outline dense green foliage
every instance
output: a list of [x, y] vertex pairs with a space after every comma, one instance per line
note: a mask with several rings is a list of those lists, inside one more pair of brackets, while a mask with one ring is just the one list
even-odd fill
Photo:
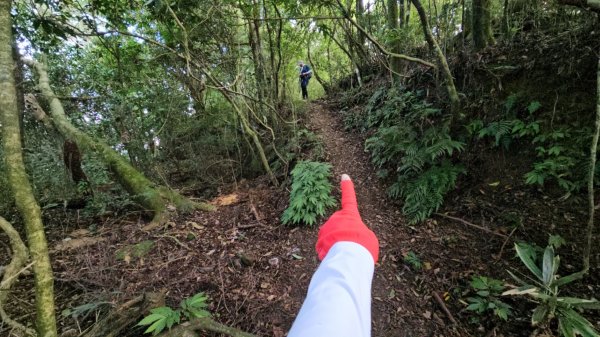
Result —
[[395, 87], [388, 89], [383, 88], [375, 91], [368, 102], [362, 120], [351, 120], [347, 118], [349, 125], [366, 129], [375, 129], [373, 135], [366, 140], [365, 149], [370, 152], [372, 161], [380, 169], [379, 177], [388, 177], [393, 181], [387, 193], [394, 198], [402, 198], [404, 202], [403, 211], [412, 223], [422, 221], [442, 205], [445, 194], [454, 189], [458, 176], [465, 171], [461, 166], [452, 164], [451, 157], [464, 149], [464, 143], [452, 139], [448, 123], [439, 120], [441, 111], [423, 100], [422, 94]]
[[[598, 1], [486, 0], [274, 1], [39, 0], [11, 2], [5, 13], [14, 20], [2, 27], [14, 32], [13, 51], [18, 101], [26, 94], [39, 99], [39, 106], [19, 103], [26, 170], [50, 230], [63, 218], [50, 216], [52, 211], [77, 218], [77, 224], [92, 228], [108, 217], [116, 218], [130, 211], [146, 214], [149, 208], [140, 204], [150, 193], [132, 192], [107, 159], [82, 146], [80, 165], [86, 179], [76, 180], [66, 163], [65, 136], [54, 126], [37, 118], [45, 113], [54, 121], [48, 98], [40, 94], [39, 76], [20, 57], [48, 64], [51, 87], [63, 105], [67, 121], [96, 140], [153, 186], [162, 186], [198, 201], [211, 198], [238, 182], [266, 175], [272, 188], [286, 188], [291, 177], [290, 205], [281, 216], [282, 223], [316, 225], [335, 203], [331, 195], [331, 166], [325, 163], [325, 149], [319, 137], [304, 125], [312, 105], [300, 100], [297, 61], [303, 60], [314, 70], [308, 94], [312, 100], [327, 94], [334, 101], [340, 97], [346, 130], [361, 132], [371, 159], [391, 198], [403, 200], [402, 209], [410, 224], [422, 222], [442, 208], [458, 185], [470, 196], [489, 192], [480, 186], [493, 186], [501, 201], [511, 193], [560, 202], [567, 200], [579, 212], [582, 208], [582, 192], [588, 181], [592, 110], [598, 45]], [[548, 321], [557, 316], [562, 335], [597, 335], [577, 310], [595, 306], [595, 302], [558, 296], [559, 289], [575, 278], [558, 276], [559, 261], [554, 243], [541, 252], [524, 245], [516, 246], [520, 259], [533, 274], [524, 290], [538, 305], [532, 322], [554, 328]], [[491, 278], [477, 277], [470, 282], [473, 294], [466, 309], [480, 317], [509, 318], [510, 308], [499, 299], [501, 284]], [[205, 315], [206, 298], [198, 294], [175, 308], [159, 307], [142, 321], [154, 335], [183, 319]], [[19, 220], [12, 195], [0, 195], [0, 214]], [[514, 214], [502, 209], [491, 217], [482, 214], [490, 228]], [[416, 271], [426, 264], [411, 250], [403, 259]], [[459, 213], [469, 206], [468, 216], [476, 217], [476, 202], [463, 208], [455, 202], [444, 210]], [[0, 160], [0, 191], [10, 190], [4, 161]], [[536, 230], [517, 223], [514, 233]]]
[[578, 167], [584, 166], [587, 159], [587, 155], [584, 150], [588, 141], [589, 127], [577, 128], [566, 126], [554, 126], [541, 118], [540, 113], [543, 107], [540, 102], [534, 101], [524, 104], [523, 99], [515, 94], [510, 94], [504, 103], [503, 119], [490, 122], [486, 124], [481, 119], [473, 119], [466, 127], [467, 131], [479, 139], [493, 138], [495, 147], [501, 146], [505, 151], [522, 146], [529, 142], [535, 145], [535, 155], [537, 159], [532, 166], [532, 170], [524, 174], [524, 180], [527, 184], [543, 186], [550, 182], [558, 184], [565, 192], [570, 193], [578, 190], [585, 185], [586, 174], [584, 170], [577, 170]]
[[327, 209], [336, 205], [335, 201], [331, 195], [332, 186], [330, 182], [331, 174], [331, 165], [318, 162], [300, 161], [291, 172], [292, 180], [289, 206], [284, 212], [282, 216], [282, 222], [285, 224], [299, 224], [303, 223], [312, 226], [316, 224], [318, 217], [325, 215]]

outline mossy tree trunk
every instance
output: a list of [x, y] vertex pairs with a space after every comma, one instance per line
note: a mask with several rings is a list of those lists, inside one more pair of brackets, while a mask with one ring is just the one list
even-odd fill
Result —
[[473, 39], [476, 50], [480, 50], [490, 45], [495, 43], [493, 33], [491, 22], [491, 0], [473, 0], [472, 5], [472, 11]]
[[34, 197], [31, 185], [26, 174], [22, 151], [21, 134], [14, 73], [15, 64], [13, 59], [12, 40], [11, 1], [0, 1], [0, 114], [2, 129], [2, 136], [8, 180], [14, 196], [16, 205], [23, 219], [33, 265], [35, 293], [36, 299], [36, 328], [39, 337], [52, 337], [57, 336], [54, 299], [53, 274], [42, 220], [40, 207]]
[[189, 211], [193, 209], [198, 209], [208, 211], [214, 210], [214, 206], [203, 203], [195, 203], [169, 188], [156, 185], [137, 170], [122, 156], [102, 141], [95, 139], [74, 127], [65, 115], [62, 104], [51, 89], [49, 82], [47, 67], [44, 63], [31, 60], [25, 60], [26, 63], [34, 68], [39, 76], [38, 87], [49, 104], [51, 111], [52, 123], [64, 137], [75, 142], [80, 148], [90, 150], [98, 154], [111, 171], [115, 174], [120, 183], [136, 200], [142, 206], [154, 212], [154, 222], [164, 222], [166, 206], [171, 204], [181, 211]]
[[[364, 6], [363, 1], [359, 0], [356, 0], [355, 4], [356, 16], [357, 23], [363, 27], [366, 27], [365, 16], [365, 10]], [[364, 48], [366, 41], [366, 37], [363, 33], [359, 31], [358, 34], [358, 44], [363, 48]]]
[[442, 74], [446, 83], [445, 84], [449, 96], [452, 114], [453, 114], [453, 121], [459, 118], [460, 101], [454, 82], [453, 77], [444, 54], [432, 35], [427, 18], [427, 16], [419, 0], [412, 0], [413, 3], [419, 15], [421, 21], [424, 34], [430, 48], [434, 53], [437, 59]]
[[[401, 42], [398, 37], [399, 21], [399, 17], [398, 0], [387, 0], [388, 27], [390, 31], [392, 31], [394, 38], [391, 39], [390, 44], [390, 50], [394, 53], [400, 53], [401, 49]], [[393, 77], [397, 78], [397, 74], [401, 72], [401, 66], [402, 62], [400, 58], [390, 57], [390, 63], [391, 69], [396, 76]]]
[[597, 94], [596, 107], [595, 130], [590, 148], [590, 162], [588, 174], [588, 198], [589, 212], [588, 225], [586, 233], [586, 245], [584, 249], [583, 260], [583, 270], [587, 273], [590, 267], [590, 259], [594, 229], [595, 204], [594, 191], [594, 183], [598, 143], [600, 136], [600, 59], [599, 57], [597, 71], [597, 81], [596, 85]]

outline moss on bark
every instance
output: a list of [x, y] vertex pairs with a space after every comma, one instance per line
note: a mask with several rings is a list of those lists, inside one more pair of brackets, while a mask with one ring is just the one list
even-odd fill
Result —
[[16, 90], [13, 72], [15, 66], [12, 53], [12, 38], [11, 1], [0, 1], [0, 114], [2, 129], [2, 136], [8, 180], [15, 199], [16, 205], [24, 221], [25, 228], [33, 265], [36, 302], [36, 327], [38, 336], [47, 337], [57, 336], [54, 301], [53, 274], [39, 206], [33, 195], [32, 187], [27, 176], [23, 159], [19, 118]]
[[49, 103], [51, 111], [52, 123], [64, 137], [73, 140], [80, 148], [93, 151], [99, 155], [107, 166], [115, 175], [121, 184], [135, 199], [142, 206], [154, 212], [155, 216], [153, 221], [162, 223], [165, 219], [165, 212], [167, 204], [173, 204], [178, 210], [185, 211], [196, 209], [211, 211], [216, 208], [210, 204], [193, 202], [170, 188], [156, 185], [135, 168], [123, 157], [105, 143], [90, 136], [73, 126], [66, 116], [62, 104], [51, 89], [49, 81], [47, 67], [44, 63], [31, 60], [24, 60], [29, 65], [34, 67], [39, 77], [38, 86], [42, 94]]
[[495, 43], [491, 22], [491, 4], [490, 0], [473, 0], [472, 7], [473, 39], [475, 47], [478, 50], [485, 48], [487, 46]]
[[438, 44], [432, 35], [428, 20], [425, 12], [420, 1], [418, 0], [411, 0], [417, 10], [421, 21], [424, 34], [430, 48], [436, 56], [443, 76], [446, 83], [445, 84], [448, 94], [450, 100], [451, 110], [453, 116], [453, 120], [458, 120], [459, 118], [460, 101], [454, 82], [453, 77], [447, 62], [446, 58]]

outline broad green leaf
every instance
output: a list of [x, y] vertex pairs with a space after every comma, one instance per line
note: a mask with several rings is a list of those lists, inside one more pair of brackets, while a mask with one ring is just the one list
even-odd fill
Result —
[[143, 319], [137, 324], [138, 326], [149, 325], [154, 322], [163, 318], [164, 318], [164, 316], [159, 314], [150, 314]]
[[559, 315], [559, 330], [563, 333], [565, 337], [574, 337], [579, 335], [583, 337], [598, 337], [600, 336], [591, 323], [572, 309], [561, 309], [560, 307], [558, 311]]
[[523, 243], [515, 243], [515, 249], [517, 254], [521, 260], [525, 265], [539, 280], [543, 281], [542, 273], [538, 266], [535, 263], [535, 257], [536, 255], [534, 249], [530, 245]]
[[490, 294], [490, 292], [486, 290], [481, 290], [477, 292], [477, 295], [484, 297], [488, 297]]
[[581, 272], [577, 272], [560, 278], [556, 280], [553, 284], [553, 286], [560, 287], [567, 284], [580, 279], [585, 275]]
[[165, 328], [166, 324], [166, 317], [162, 317], [162, 318], [156, 321], [146, 329], [147, 330], [143, 333], [152, 333], [154, 336], [158, 334]]
[[554, 280], [554, 273], [556, 269], [554, 255], [554, 251], [552, 246], [547, 246], [544, 252], [542, 273], [544, 286], [545, 285], [549, 287]]
[[159, 314], [163, 316], [167, 316], [172, 314], [173, 312], [173, 311], [170, 307], [166, 307], [162, 306], [164, 307], [159, 307], [152, 309], [151, 308], [151, 313]]
[[484, 280], [486, 278], [482, 277], [473, 277], [472, 281], [471, 282], [471, 286], [475, 289], [480, 289], [482, 290], [487, 288], [487, 286]]
[[549, 311], [549, 307], [545, 304], [541, 304], [535, 309], [532, 315], [532, 320], [531, 318], [532, 325], [537, 325], [545, 321]]
[[505, 321], [508, 319], [509, 311], [507, 308], [503, 307], [497, 307], [494, 311], [495, 314], [503, 320]]
[[567, 306], [585, 309], [600, 310], [600, 302], [596, 300], [590, 300], [571, 297], [558, 297], [557, 300], [558, 305], [563, 304]]

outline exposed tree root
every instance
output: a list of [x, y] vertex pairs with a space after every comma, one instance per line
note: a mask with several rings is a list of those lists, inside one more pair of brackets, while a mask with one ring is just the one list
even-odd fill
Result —
[[234, 337], [255, 337], [257, 336], [217, 322], [210, 318], [198, 318], [191, 321], [183, 323], [172, 329], [161, 334], [160, 337], [193, 337], [202, 336], [196, 332], [199, 331], [209, 331], [228, 335]]
[[[150, 293], [136, 297], [114, 309], [105, 317], [92, 327], [93, 328], [82, 336], [85, 337], [114, 337], [118, 336], [123, 332], [137, 324], [141, 317], [150, 311], [150, 309], [165, 305], [164, 293]], [[198, 318], [181, 324], [159, 335], [162, 337], [184, 337], [201, 336], [196, 331], [208, 331], [220, 333], [235, 337], [257, 337], [254, 335], [243, 331], [217, 322], [210, 318]]]
[[36, 334], [34, 330], [26, 327], [20, 323], [11, 319], [5, 311], [3, 307], [12, 286], [17, 280], [17, 276], [25, 265], [29, 257], [28, 251], [19, 234], [10, 223], [0, 216], [0, 227], [8, 236], [13, 254], [10, 264], [6, 268], [1, 282], [0, 283], [0, 318], [9, 326], [14, 329], [21, 331], [29, 336], [35, 336]]
[[130, 300], [114, 309], [107, 315], [92, 327], [93, 328], [82, 336], [85, 337], [113, 337], [118, 336], [124, 331], [131, 329], [132, 326], [136, 325], [140, 318], [142, 316], [152, 308], [164, 305], [164, 294], [160, 293], [149, 293], [151, 294], [141, 295]]

